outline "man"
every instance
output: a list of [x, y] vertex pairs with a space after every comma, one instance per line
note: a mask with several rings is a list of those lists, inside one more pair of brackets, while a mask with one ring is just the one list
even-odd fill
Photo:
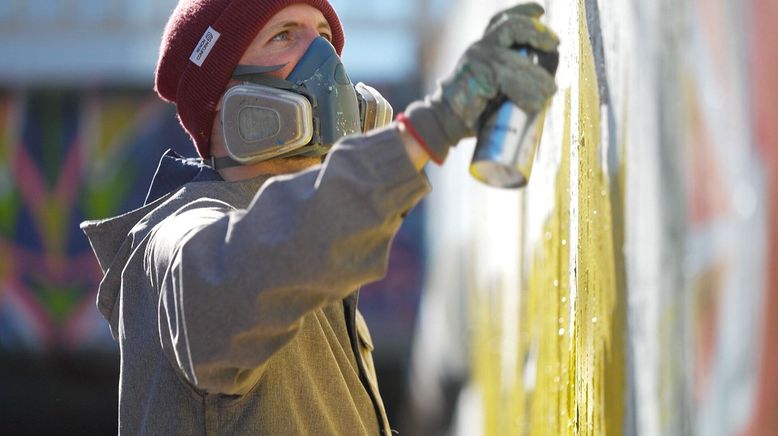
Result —
[[391, 434], [373, 370], [370, 335], [355, 305], [359, 286], [384, 276], [390, 244], [404, 216], [430, 189], [420, 170], [430, 158], [441, 164], [449, 147], [473, 133], [489, 102], [502, 94], [526, 110], [538, 110], [555, 90], [553, 78], [513, 50], [518, 44], [555, 52], [559, 40], [537, 20], [544, 11], [536, 4], [521, 5], [494, 17], [483, 39], [469, 48], [454, 72], [431, 98], [413, 104], [390, 125], [364, 135], [359, 134], [356, 94], [338, 57], [345, 39], [337, 15], [326, 0], [181, 0], [163, 34], [155, 86], [161, 97], [176, 104], [178, 117], [206, 163], [215, 167], [196, 166], [185, 184], [168, 182], [183, 170], [161, 164], [146, 205], [119, 218], [83, 223], [105, 275], [98, 294], [98, 308], [108, 321], [121, 349], [119, 432], [129, 434]]

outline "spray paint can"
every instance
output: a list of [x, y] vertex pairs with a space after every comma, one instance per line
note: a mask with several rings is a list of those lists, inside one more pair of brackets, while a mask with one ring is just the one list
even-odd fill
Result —
[[[470, 174], [480, 181], [492, 186], [504, 188], [519, 188], [525, 186], [530, 176], [537, 148], [541, 138], [545, 115], [545, 111], [527, 113], [503, 96], [493, 101], [490, 108], [486, 110], [480, 124], [475, 151], [470, 166]], [[526, 47], [518, 47], [519, 55], [528, 57], [535, 63], [546, 69], [550, 74], [554, 75], [558, 65], [558, 53], [541, 53]]]

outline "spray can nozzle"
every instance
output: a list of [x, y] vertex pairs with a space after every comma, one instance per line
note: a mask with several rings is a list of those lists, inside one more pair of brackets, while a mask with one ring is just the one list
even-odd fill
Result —
[[[506, 188], [517, 188], [525, 186], [529, 179], [537, 148], [542, 132], [542, 127], [546, 111], [526, 112], [502, 96], [495, 99], [486, 110], [480, 124], [475, 151], [470, 166], [470, 173], [477, 179], [491, 186]], [[548, 53], [536, 51], [526, 46], [515, 47], [519, 55], [528, 57], [535, 63], [541, 66], [551, 74], [555, 74], [559, 60], [558, 52]]]

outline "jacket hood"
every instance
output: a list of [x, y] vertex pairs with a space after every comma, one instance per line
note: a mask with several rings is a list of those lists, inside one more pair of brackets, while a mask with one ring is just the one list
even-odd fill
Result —
[[[130, 236], [131, 231], [145, 216], [157, 206], [157, 201], [141, 208], [113, 218], [82, 222], [80, 227], [88, 238], [103, 273], [97, 296], [97, 307], [105, 319], [109, 322], [114, 339], [118, 339], [118, 310], [114, 310], [117, 304], [121, 279], [121, 273], [130, 256], [132, 242]], [[159, 202], [165, 201], [160, 198]]]
[[169, 149], [162, 157], [148, 192], [145, 203], [142, 207], [118, 216], [106, 219], [85, 221], [81, 223], [80, 227], [87, 237], [96, 256], [103, 275], [97, 297], [97, 308], [109, 323], [113, 337], [118, 339], [118, 313], [117, 307], [121, 280], [121, 274], [132, 253], [137, 226], [155, 209], [173, 193], [190, 181], [210, 181], [221, 180], [220, 176], [212, 169], [204, 165], [197, 159], [185, 159]]

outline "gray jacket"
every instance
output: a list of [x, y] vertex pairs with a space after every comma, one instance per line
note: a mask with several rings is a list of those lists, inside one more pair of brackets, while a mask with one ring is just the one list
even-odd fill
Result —
[[121, 357], [119, 432], [126, 434], [269, 434], [372, 434], [390, 431], [377, 386], [371, 355], [372, 345], [367, 328], [356, 308], [356, 290], [361, 285], [381, 278], [385, 273], [390, 245], [404, 214], [430, 190], [426, 179], [414, 169], [395, 130], [389, 127], [368, 136], [347, 138], [334, 147], [324, 164], [294, 175], [237, 182], [194, 182], [139, 209], [115, 218], [82, 223], [104, 273], [96, 303], [120, 345]]

